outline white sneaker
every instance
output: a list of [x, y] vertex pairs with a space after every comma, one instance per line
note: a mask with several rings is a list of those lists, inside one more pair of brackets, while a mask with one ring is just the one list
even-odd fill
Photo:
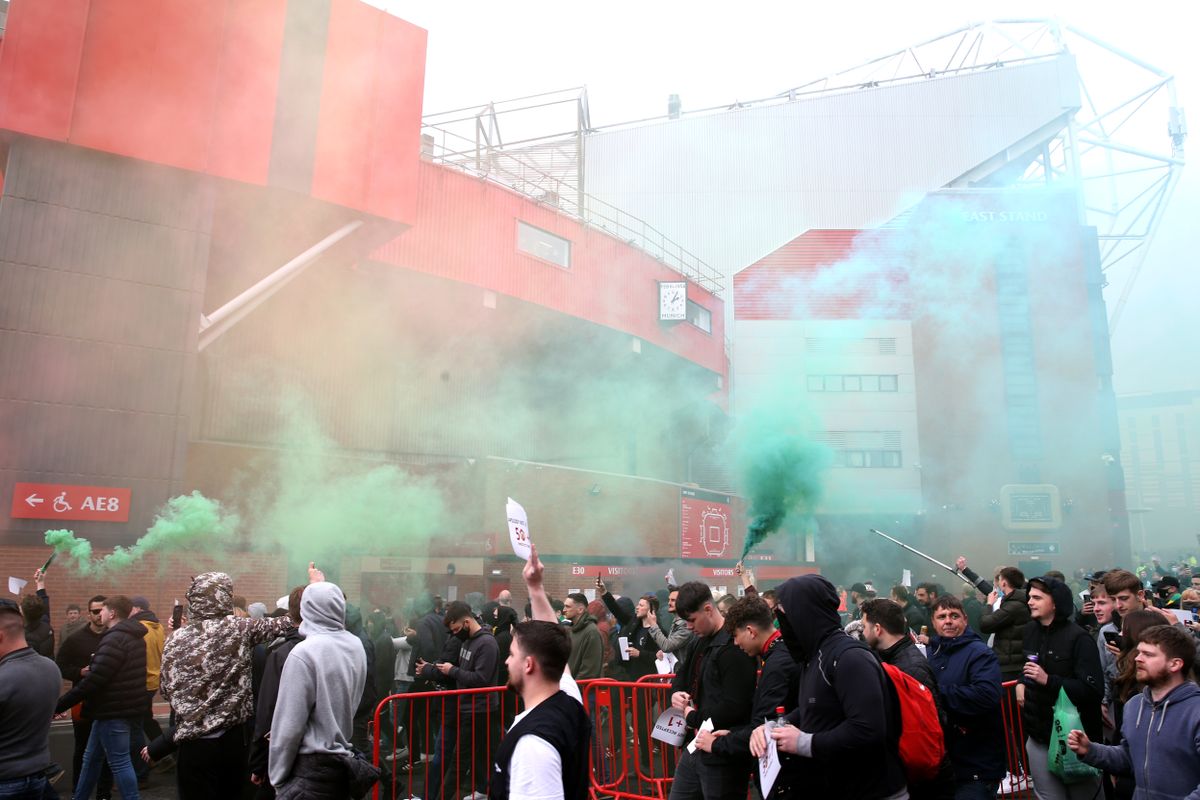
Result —
[[475, 791], [468, 795], [463, 797], [462, 800], [488, 800], [488, 796], [486, 794]]

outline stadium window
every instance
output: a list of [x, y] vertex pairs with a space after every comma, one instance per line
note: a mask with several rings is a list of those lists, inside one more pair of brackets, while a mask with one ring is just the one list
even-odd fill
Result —
[[857, 392], [861, 391], [861, 376], [845, 376], [843, 380], [843, 389], [847, 392]]
[[838, 392], [843, 391], [843, 376], [825, 376], [825, 391], [829, 391]]
[[816, 375], [809, 375], [807, 378], [807, 389], [811, 392], [819, 392], [824, 391], [824, 376]]
[[884, 392], [898, 392], [898, 375], [880, 375], [879, 378], [879, 391]]
[[517, 248], [522, 252], [564, 268], [570, 268], [571, 242], [566, 239], [539, 228], [518, 220], [517, 225]]
[[868, 392], [878, 392], [880, 383], [878, 375], [864, 375], [860, 377], [861, 391]]
[[882, 466], [886, 468], [899, 468], [902, 464], [901, 453], [898, 451], [883, 451], [883, 461]]
[[696, 327], [707, 333], [711, 333], [712, 329], [712, 316], [710, 311], [689, 299], [687, 302], [687, 321]]
[[861, 468], [866, 466], [866, 454], [862, 451], [845, 451], [845, 466], [853, 468]]

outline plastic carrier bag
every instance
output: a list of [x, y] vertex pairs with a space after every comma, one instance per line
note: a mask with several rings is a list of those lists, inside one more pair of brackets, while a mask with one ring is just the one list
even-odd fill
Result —
[[1100, 774], [1100, 770], [1083, 763], [1067, 744], [1068, 735], [1072, 729], [1082, 730], [1083, 726], [1079, 713], [1068, 697], [1065, 690], [1061, 688], [1054, 708], [1053, 723], [1048, 752], [1048, 768], [1051, 773], [1067, 784], [1098, 778]]

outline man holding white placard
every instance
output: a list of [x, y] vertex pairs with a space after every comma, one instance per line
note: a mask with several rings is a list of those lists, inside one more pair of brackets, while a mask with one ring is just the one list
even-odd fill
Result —
[[[725, 626], [725, 619], [716, 607], [709, 587], [699, 582], [689, 582], [680, 587], [676, 603], [677, 613], [698, 638], [688, 650], [672, 683], [672, 706], [683, 715], [689, 731], [699, 731], [706, 726], [711, 730], [732, 730], [749, 723], [756, 680], [756, 661], [736, 646]], [[684, 753], [679, 760], [670, 794], [670, 800], [741, 800], [746, 796], [750, 765], [749, 756], [698, 751]]]
[[[761, 673], [753, 697], [753, 709], [748, 723], [735, 729], [698, 732], [695, 739], [697, 748], [706, 752], [727, 755], [750, 756], [749, 738], [755, 727], [778, 716], [777, 710], [783, 707], [785, 714], [796, 708], [798, 667], [782, 642], [780, 632], [775, 629], [773, 616], [765, 601], [755, 595], [741, 598], [734, 603], [726, 617], [726, 630], [732, 635], [734, 643], [758, 663]], [[771, 786], [763, 786], [759, 769], [754, 774], [759, 793], [766, 799], [791, 797], [799, 785], [799, 760], [784, 753], [774, 756], [782, 767]]]

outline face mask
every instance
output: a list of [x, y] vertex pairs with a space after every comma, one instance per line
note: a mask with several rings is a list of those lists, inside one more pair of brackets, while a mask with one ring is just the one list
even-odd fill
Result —
[[465, 626], [453, 635], [457, 638], [462, 641], [467, 641], [470, 637], [470, 630]]
[[796, 661], [807, 661], [807, 655], [801, 650], [799, 640], [788, 619], [786, 614], [776, 609], [774, 613], [779, 625], [779, 630], [783, 641], [789, 652]]

